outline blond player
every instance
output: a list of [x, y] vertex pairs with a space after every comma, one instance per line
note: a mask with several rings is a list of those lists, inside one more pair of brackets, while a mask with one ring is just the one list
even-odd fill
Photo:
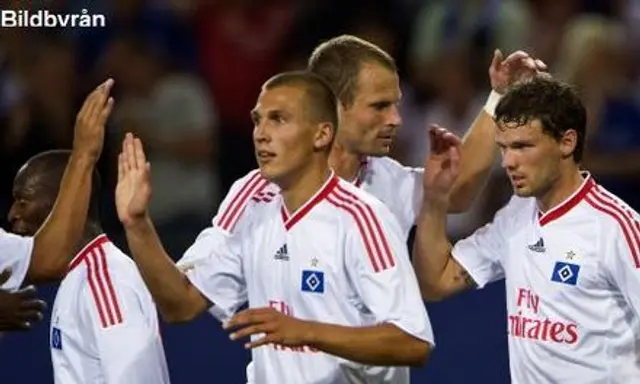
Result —
[[[15, 291], [26, 281], [34, 283], [52, 281], [64, 276], [69, 260], [82, 233], [88, 209], [91, 187], [91, 174], [101, 153], [104, 139], [104, 128], [113, 105], [113, 99], [108, 96], [114, 81], [108, 80], [93, 91], [86, 99], [84, 105], [77, 115], [74, 134], [73, 150], [61, 182], [61, 191], [47, 219], [43, 221], [41, 226], [33, 228], [18, 228], [18, 235], [13, 235], [0, 230], [0, 270], [10, 277], [2, 282], [1, 288], [5, 290], [1, 295], [3, 302], [0, 306], [0, 319], [5, 319], [0, 326], [3, 330], [22, 329], [29, 329], [34, 321], [40, 320], [44, 303], [33, 299], [34, 287], [29, 287], [13, 296], [8, 296], [6, 291]], [[34, 234], [30, 237], [20, 236], [28, 233]], [[26, 196], [21, 202], [30, 197]]]
[[[330, 170], [327, 160], [337, 125], [336, 101], [330, 88], [317, 76], [303, 71], [276, 75], [265, 84], [253, 112], [255, 149], [260, 168], [259, 174], [252, 175], [255, 184], [276, 183], [280, 189], [279, 194], [242, 193], [249, 201], [240, 212], [235, 212], [223, 230], [214, 219], [213, 227], [203, 231], [187, 253], [191, 262], [180, 271], [163, 250], [147, 214], [150, 195], [149, 172], [140, 141], [127, 136], [121, 157], [117, 194], [118, 214], [125, 228], [130, 248], [163, 315], [171, 321], [187, 321], [208, 309], [224, 322], [233, 339], [252, 338], [246, 345], [253, 350], [256, 383], [307, 382], [356, 383], [368, 382], [409, 383], [409, 365], [423, 365], [433, 345], [432, 331], [408, 257], [403, 233], [393, 216], [380, 201], [339, 178]], [[237, 309], [248, 300], [250, 309], [237, 313]]]
[[[92, 178], [92, 191], [88, 215], [82, 237], [72, 252], [75, 256], [68, 265], [67, 273], [61, 280], [53, 305], [50, 330], [50, 343], [55, 383], [75, 384], [95, 382], [125, 384], [169, 383], [169, 377], [159, 331], [156, 307], [133, 261], [109, 241], [102, 228], [99, 215], [100, 177], [95, 171]], [[60, 180], [71, 155], [70, 151], [59, 150], [45, 152], [31, 158], [21, 169], [14, 181], [15, 200], [10, 212], [9, 219], [14, 230], [28, 233], [30, 228], [38, 228], [51, 209], [59, 192]]]
[[496, 107], [497, 134], [496, 140], [502, 152], [502, 163], [512, 183], [515, 195], [495, 216], [492, 222], [452, 247], [445, 235], [446, 214], [453, 182], [458, 172], [460, 142], [444, 129], [434, 128], [425, 195], [428, 203], [419, 222], [420, 230], [428, 234], [415, 246], [422, 249], [416, 263], [424, 292], [434, 299], [441, 299], [475, 286], [481, 288], [493, 281], [506, 279], [506, 287], [511, 378], [514, 383], [640, 383], [640, 357], [637, 347], [640, 329], [640, 215], [597, 183], [589, 173], [580, 168], [586, 131], [586, 110], [576, 94], [569, 86], [553, 80], [538, 78], [510, 90]]

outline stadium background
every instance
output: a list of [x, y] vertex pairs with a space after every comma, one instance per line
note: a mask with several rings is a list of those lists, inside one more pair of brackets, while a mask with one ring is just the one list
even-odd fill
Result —
[[[640, 85], [639, 70], [640, 1], [520, 0], [375, 0], [208, 0], [32, 0], [27, 7], [45, 6], [54, 11], [78, 13], [82, 8], [107, 15], [108, 28], [53, 30], [4, 29], [0, 31], [0, 142], [0, 213], [9, 212], [12, 179], [19, 166], [30, 156], [42, 150], [70, 146], [74, 115], [87, 92], [107, 76], [114, 76], [117, 108], [111, 121], [100, 169], [104, 178], [103, 221], [109, 236], [126, 250], [113, 206], [114, 157], [124, 130], [132, 130], [145, 138], [154, 168], [155, 196], [153, 214], [166, 246], [178, 257], [208, 221], [231, 182], [254, 167], [250, 136], [252, 128], [248, 113], [263, 81], [278, 71], [303, 67], [305, 58], [319, 41], [343, 33], [352, 33], [375, 42], [398, 58], [402, 78], [404, 126], [394, 149], [394, 156], [405, 164], [419, 166], [428, 146], [424, 130], [428, 122], [437, 122], [462, 135], [481, 106], [487, 93], [487, 66], [495, 46], [508, 53], [521, 47], [548, 63], [554, 75], [577, 85], [590, 111], [590, 130], [585, 165], [599, 181], [640, 210]], [[482, 291], [467, 293], [446, 302], [428, 306], [439, 346], [427, 367], [413, 370], [413, 383], [508, 383], [508, 367], [503, 284], [497, 283]], [[216, 321], [205, 315], [193, 323], [162, 327], [173, 383], [242, 383], [249, 356], [239, 343], [231, 343]], [[0, 340], [1, 383], [51, 383], [47, 323], [26, 334], [4, 334]], [[485, 222], [508, 197], [509, 187], [497, 163], [488, 187], [469, 213], [450, 217], [450, 232], [459, 238]], [[51, 305], [56, 286], [41, 287], [41, 293]], [[24, 2], [6, 2], [20, 9]]]

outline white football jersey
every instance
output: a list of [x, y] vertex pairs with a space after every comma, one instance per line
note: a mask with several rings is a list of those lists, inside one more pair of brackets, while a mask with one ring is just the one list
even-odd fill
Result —
[[386, 205], [389, 210], [393, 213], [400, 225], [403, 232], [407, 238], [419, 214], [423, 199], [423, 186], [422, 181], [424, 172], [424, 168], [415, 168], [404, 166], [389, 157], [367, 157], [363, 162], [357, 178], [354, 183], [377, 198]]
[[[366, 326], [388, 322], [394, 324], [408, 333], [433, 345], [433, 333], [407, 252], [404, 235], [394, 217], [384, 205], [365, 192], [333, 175], [309, 201], [294, 213], [288, 213], [276, 188], [254, 171], [233, 185], [211, 227], [203, 231], [178, 264], [190, 280], [213, 304], [209, 311], [222, 321], [229, 319], [241, 305], [248, 301], [251, 308], [270, 307], [297, 318], [351, 326]], [[252, 350], [256, 383], [409, 383], [409, 369], [405, 367], [373, 367], [349, 361], [306, 347], [293, 348], [269, 345]]]
[[156, 308], [134, 262], [109, 241], [105, 235], [101, 235], [88, 244], [71, 262], [68, 273], [61, 283], [53, 305], [50, 332], [50, 343], [55, 383], [68, 384], [104, 383], [109, 384], [129, 384], [170, 383], [169, 376], [160, 333]]
[[31, 256], [34, 244], [33, 237], [24, 237], [6, 232], [0, 228], [0, 272], [10, 268], [12, 273], [10, 278], [6, 282], [0, 286], [3, 290], [13, 291], [17, 290], [23, 283], [26, 277], [31, 260]]
[[545, 213], [539, 212], [535, 198], [514, 197], [496, 215], [492, 222], [455, 245], [452, 254], [480, 286], [505, 277], [507, 302], [510, 363], [512, 383], [528, 383], [625, 384], [640, 382], [640, 352], [637, 347], [640, 334], [640, 216], [622, 201], [595, 183], [591, 176], [586, 173], [583, 185], [563, 203]]

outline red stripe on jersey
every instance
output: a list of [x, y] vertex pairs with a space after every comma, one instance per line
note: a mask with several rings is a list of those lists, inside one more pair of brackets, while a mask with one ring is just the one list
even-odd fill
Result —
[[383, 259], [386, 255], [387, 261], [391, 267], [395, 266], [395, 260], [387, 241], [386, 237], [378, 219], [371, 207], [352, 193], [348, 191], [339, 185], [338, 185], [337, 189], [352, 199], [361, 203], [364, 207], [368, 214], [369, 218], [373, 223], [375, 227], [375, 234], [377, 234], [382, 245], [384, 252], [381, 254]]
[[242, 185], [232, 199], [229, 205], [224, 210], [220, 216], [217, 225], [225, 229], [228, 227], [236, 214], [245, 204], [249, 197], [253, 195], [255, 188], [265, 179], [262, 179], [259, 172], [256, 172]]
[[83, 248], [74, 258], [70, 263], [68, 268], [68, 272], [69, 272], [82, 263], [90, 252], [97, 247], [101, 246], [109, 241], [108, 237], [104, 233], [87, 244]]
[[599, 186], [596, 186], [599, 193], [605, 198], [621, 207], [623, 211], [635, 227], [640, 234], [640, 223], [632, 214], [630, 210], [623, 206], [619, 203], [617, 198], [609, 192], [605, 190]]
[[104, 303], [99, 293], [100, 291], [97, 284], [96, 279], [96, 275], [95, 271], [97, 267], [95, 265], [95, 260], [89, 256], [84, 259], [87, 266], [87, 276], [91, 292], [97, 309], [102, 327], [105, 328], [107, 327], [107, 323], [106, 314], [107, 309], [105, 308]]
[[100, 316], [102, 327], [107, 328], [122, 323], [122, 317], [107, 267], [106, 261], [106, 257], [101, 257], [98, 251], [92, 251], [86, 259], [88, 268], [88, 275], [94, 301]]
[[268, 180], [264, 179], [257, 173], [244, 185], [243, 185], [232, 201], [230, 205], [226, 208], [224, 213], [218, 222], [218, 226], [227, 231], [231, 231], [239, 219], [250, 197], [264, 189], [269, 184]]
[[598, 189], [600, 190], [594, 191], [594, 195], [598, 201], [617, 212], [620, 216], [621, 215], [624, 222], [628, 227], [629, 232], [631, 236], [635, 242], [636, 249], [640, 257], [640, 232], [638, 228], [637, 224], [625, 207], [620, 204], [620, 203], [610, 196], [603, 193], [602, 189]]
[[110, 297], [114, 312], [115, 312], [116, 322], [115, 324], [119, 324], [123, 322], [122, 316], [117, 298], [110, 275], [109, 269], [108, 269], [106, 256], [103, 248], [98, 246], [98, 253], [100, 258], [101, 264], [101, 268], [100, 270], [104, 278], [108, 291], [108, 296]]
[[325, 199], [330, 203], [339, 208], [344, 210], [349, 213], [356, 223], [365, 246], [368, 256], [373, 268], [376, 273], [380, 271], [380, 267], [372, 250], [368, 236], [361, 221], [361, 218], [351, 206], [337, 201], [334, 197], [335, 195], [331, 194]]
[[[600, 194], [593, 192], [588, 194], [585, 199], [591, 206], [613, 218], [621, 228], [626, 241], [634, 260], [635, 267], [640, 269], [640, 254], [633, 242], [632, 232], [638, 242], [638, 233], [634, 232], [634, 227], [627, 224], [629, 224], [624, 214], [619, 207], [604, 200]], [[640, 245], [640, 242], [635, 243]]]

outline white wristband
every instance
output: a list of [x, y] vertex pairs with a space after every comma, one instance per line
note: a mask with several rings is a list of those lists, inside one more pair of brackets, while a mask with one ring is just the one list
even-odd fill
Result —
[[503, 96], [494, 90], [492, 90], [486, 101], [486, 102], [483, 108], [486, 113], [493, 117], [495, 117], [495, 110], [497, 105]]

